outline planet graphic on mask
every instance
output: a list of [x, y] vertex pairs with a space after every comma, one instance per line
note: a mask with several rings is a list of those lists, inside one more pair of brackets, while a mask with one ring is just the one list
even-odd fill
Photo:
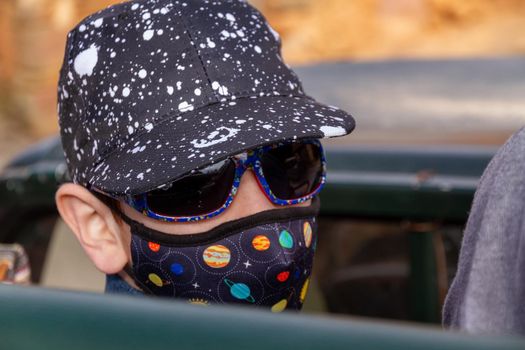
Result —
[[160, 249], [160, 245], [156, 243], [152, 242], [148, 242], [148, 246], [150, 250], [154, 252], [158, 252]]
[[275, 313], [284, 311], [288, 303], [289, 302], [285, 299], [282, 299], [282, 300], [278, 302], [271, 307], [271, 312], [273, 312]]
[[305, 301], [304, 300], [306, 296], [308, 290], [310, 279], [308, 278], [304, 283], [301, 290], [300, 295], [300, 299], [301, 303]]
[[189, 300], [188, 298], [188, 303], [192, 304], [193, 305], [208, 306], [210, 304], [208, 300], [200, 298], [190, 298]]
[[177, 276], [179, 276], [183, 274], [184, 272], [184, 268], [182, 264], [178, 263], [172, 263], [170, 267], [171, 272]]
[[222, 245], [215, 245], [209, 247], [204, 250], [203, 255], [204, 262], [209, 266], [213, 268], [222, 268], [228, 265], [230, 261], [231, 257], [230, 250], [226, 247]]
[[241, 300], [245, 300], [251, 303], [255, 303], [255, 300], [251, 294], [251, 290], [250, 289], [246, 284], [242, 283], [236, 283], [226, 278], [225, 280], [224, 278], [224, 283], [230, 288], [230, 292], [232, 296], [236, 298]]
[[164, 284], [163, 280], [156, 274], [154, 273], [150, 273], [148, 276], [149, 281], [150, 281], [155, 285], [158, 287], [162, 287]]
[[284, 282], [289, 278], [290, 272], [288, 271], [283, 271], [278, 274], [277, 277], [276, 277], [279, 282]]
[[282, 230], [279, 237], [279, 242], [282, 247], [284, 248], [291, 249], [293, 246], [293, 238], [291, 234], [286, 230]]
[[309, 248], [311, 244], [312, 238], [312, 229], [310, 224], [307, 220], [303, 225], [303, 231], [305, 243], [306, 247]]
[[258, 251], [264, 251], [270, 248], [270, 241], [267, 236], [261, 235], [257, 235], [252, 241], [252, 246]]

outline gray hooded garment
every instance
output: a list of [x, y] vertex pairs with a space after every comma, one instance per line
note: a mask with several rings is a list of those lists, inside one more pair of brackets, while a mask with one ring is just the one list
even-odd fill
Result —
[[448, 293], [444, 306], [443, 319], [444, 326], [478, 334], [525, 334], [525, 128], [522, 128], [507, 141], [494, 157], [485, 171], [478, 187], [464, 235], [457, 274]]

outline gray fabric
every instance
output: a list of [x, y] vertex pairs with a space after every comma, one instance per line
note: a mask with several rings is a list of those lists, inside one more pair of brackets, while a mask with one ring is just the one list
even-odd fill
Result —
[[443, 315], [444, 326], [479, 334], [525, 334], [525, 155], [525, 127], [511, 137], [493, 158], [483, 175], [475, 196], [471, 212], [464, 235], [460, 256], [458, 272], [446, 298]]

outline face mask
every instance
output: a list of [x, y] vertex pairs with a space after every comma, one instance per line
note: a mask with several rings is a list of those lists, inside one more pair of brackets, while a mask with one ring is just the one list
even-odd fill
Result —
[[317, 227], [316, 216], [319, 210], [319, 200], [315, 197], [310, 207], [293, 207], [262, 212], [251, 216], [223, 224], [207, 232], [189, 235], [170, 235], [149, 228], [123, 215], [124, 221], [130, 225], [132, 237], [131, 242], [132, 265], [127, 267], [126, 271], [142, 289], [145, 293], [159, 296], [180, 298], [194, 304], [220, 304], [233, 303], [268, 308], [275, 312], [290, 310], [299, 310], [302, 306], [308, 287], [317, 239], [316, 233]]

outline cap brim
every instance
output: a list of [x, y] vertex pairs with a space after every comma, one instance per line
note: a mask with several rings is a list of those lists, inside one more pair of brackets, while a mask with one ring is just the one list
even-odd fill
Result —
[[296, 139], [333, 137], [346, 135], [354, 129], [355, 121], [349, 114], [334, 107], [325, 106], [308, 97], [284, 96], [264, 96], [258, 97], [240, 98], [236, 100], [213, 104], [166, 119], [133, 138], [124, 146], [113, 151], [100, 163], [95, 167], [89, 181], [92, 186], [112, 194], [137, 194], [146, 192], [165, 184], [193, 170], [252, 148], [285, 140]]

